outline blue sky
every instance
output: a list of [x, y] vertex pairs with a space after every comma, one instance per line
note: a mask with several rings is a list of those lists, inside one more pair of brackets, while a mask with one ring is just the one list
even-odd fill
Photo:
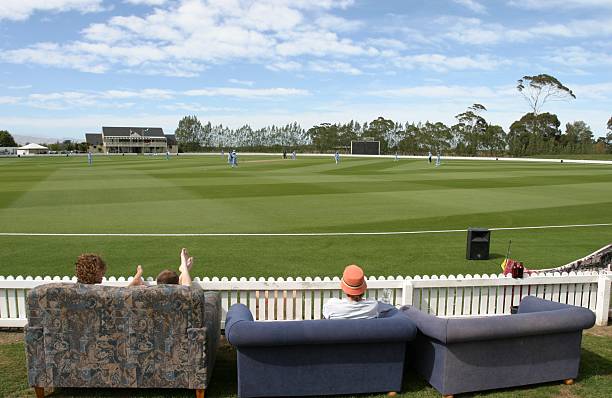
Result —
[[369, 121], [381, 115], [399, 121], [441, 121], [453, 125], [455, 116], [475, 102], [487, 106], [486, 119], [506, 128], [530, 109], [515, 88], [517, 79], [525, 75], [550, 73], [575, 92], [577, 100], [545, 104], [544, 111], [555, 112], [563, 123], [584, 119], [597, 136], [605, 135], [605, 125], [612, 112], [612, 0], [311, 0], [0, 0], [0, 128], [20, 135], [82, 138], [85, 132], [95, 132], [112, 125], [159, 126], [172, 133], [181, 117], [192, 113], [202, 120], [237, 127], [247, 123], [253, 127], [297, 121], [305, 128], [321, 122]]

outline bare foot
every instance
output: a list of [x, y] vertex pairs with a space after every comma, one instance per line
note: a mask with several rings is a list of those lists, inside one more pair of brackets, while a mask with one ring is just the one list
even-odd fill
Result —
[[182, 248], [180, 254], [180, 265], [179, 270], [181, 266], [186, 266], [188, 258], [189, 257], [188, 252], [186, 248]]
[[130, 286], [136, 286], [143, 285], [144, 283], [143, 278], [142, 280], [143, 269], [141, 265], [138, 265], [137, 268], [133, 281], [130, 284]]

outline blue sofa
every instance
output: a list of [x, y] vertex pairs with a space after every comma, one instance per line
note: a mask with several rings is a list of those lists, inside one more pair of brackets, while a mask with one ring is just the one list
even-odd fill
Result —
[[435, 388], [445, 396], [461, 393], [563, 380], [569, 382], [578, 376], [582, 330], [593, 326], [595, 321], [593, 312], [584, 308], [567, 305], [527, 296], [521, 302], [516, 315], [467, 318], [439, 318], [409, 306], [402, 308], [402, 312], [418, 326], [417, 338], [408, 347], [415, 369]]
[[376, 319], [350, 320], [264, 321], [255, 322], [249, 309], [241, 304], [235, 304], [228, 310], [225, 328], [227, 340], [237, 348], [238, 388], [238, 397], [326, 395], [400, 391], [404, 367], [406, 344], [416, 336], [415, 324], [395, 309]]

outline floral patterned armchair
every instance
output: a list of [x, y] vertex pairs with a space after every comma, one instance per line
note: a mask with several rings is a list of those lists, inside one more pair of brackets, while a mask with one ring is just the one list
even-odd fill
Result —
[[220, 335], [220, 299], [218, 293], [176, 285], [164, 285], [148, 287], [122, 287], [61, 283], [54, 283], [36, 287], [29, 292], [27, 301], [28, 321], [25, 331], [29, 385], [34, 386], [39, 397], [44, 395], [44, 387], [68, 387], [175, 388], [196, 389], [196, 397], [203, 397], [210, 380]]

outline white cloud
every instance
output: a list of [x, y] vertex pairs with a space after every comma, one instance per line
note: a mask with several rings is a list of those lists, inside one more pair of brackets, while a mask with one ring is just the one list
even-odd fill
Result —
[[22, 49], [8, 50], [0, 52], [0, 60], [5, 62], [21, 64], [37, 64], [45, 66], [60, 67], [67, 67], [84, 72], [97, 73], [102, 73], [108, 70], [108, 65], [103, 63], [95, 54], [84, 53], [77, 48], [71, 45], [63, 47], [55, 43], [39, 43]]
[[87, 91], [67, 91], [44, 93], [34, 93], [21, 97], [0, 97], [0, 104], [17, 104], [34, 108], [52, 110], [96, 108], [125, 108], [132, 107], [138, 104], [162, 103], [168, 109], [177, 104], [188, 104], [177, 100], [173, 105], [166, 102], [183, 98], [206, 97], [227, 97], [243, 99], [271, 99], [301, 96], [305, 96], [310, 94], [308, 90], [289, 88], [264, 88], [260, 89], [244, 88], [214, 87], [212, 88], [203, 88], [181, 91], [153, 88], [137, 90], [129, 90], [115, 89], [97, 92]]
[[339, 38], [336, 33], [328, 31], [314, 30], [303, 31], [290, 33], [285, 40], [279, 43], [274, 47], [278, 55], [286, 57], [291, 56], [312, 55], [321, 57], [327, 55], [336, 56], [347, 56], [378, 55], [379, 52], [373, 47], [365, 47], [347, 38]]
[[394, 98], [401, 97], [405, 97], [412, 98], [416, 97], [425, 98], [450, 99], [454, 100], [458, 98], [463, 99], [471, 99], [475, 101], [476, 99], [495, 98], [500, 94], [497, 90], [483, 86], [472, 86], [425, 85], [421, 86], [405, 87], [383, 90], [370, 91], [369, 94], [375, 96]]
[[109, 99], [117, 99], [136, 98], [156, 101], [157, 100], [165, 100], [174, 98], [175, 92], [171, 90], [159, 89], [144, 89], [139, 91], [123, 90], [108, 90], [99, 94], [100, 98]]
[[591, 84], [568, 84], [568, 88], [569, 86], [575, 94], [578, 100], [587, 99], [585, 100], [606, 101], [612, 101], [612, 82], [601, 82], [603, 83]]
[[445, 32], [438, 36], [444, 39], [449, 39], [463, 44], [476, 45], [496, 44], [502, 42], [524, 42], [537, 39], [556, 38], [575, 39], [593, 37], [607, 37], [612, 35], [612, 18], [570, 20], [565, 23], [542, 23], [522, 28], [513, 28], [497, 23], [484, 23], [478, 18], [453, 18], [443, 17], [436, 20], [439, 25], [449, 26]]
[[255, 82], [251, 81], [242, 80], [231, 78], [227, 81], [234, 84], [244, 85], [250, 87], [251, 87], [255, 84], [253, 83]]
[[406, 43], [397, 39], [389, 38], [372, 38], [367, 40], [367, 43], [372, 46], [381, 48], [385, 49], [398, 50], [403, 50], [407, 48]]
[[78, 11], [84, 13], [102, 11], [102, 0], [2, 0], [0, 3], [0, 20], [4, 19], [18, 21], [27, 20], [34, 12], [55, 12]]
[[33, 87], [31, 86], [33, 85], [17, 85], [13, 86], [7, 86], [8, 89], [15, 90], [25, 90]]
[[5, 50], [0, 58], [4, 62], [36, 64], [74, 69], [85, 72], [103, 73], [111, 69], [116, 72], [134, 71], [145, 74], [163, 74], [173, 76], [194, 76], [210, 66], [239, 60], [270, 65], [271, 69], [288, 70], [295, 67], [288, 58], [301, 56], [316, 57], [374, 56], [381, 54], [375, 47], [356, 42], [338, 33], [358, 28], [362, 23], [331, 15], [328, 10], [349, 7], [354, 1], [258, 0], [181, 0], [174, 2], [164, 2], [144, 15], [114, 16], [105, 22], [92, 24], [83, 29], [81, 40], [65, 43], [37, 43], [24, 48]]
[[252, 99], [254, 98], [271, 99], [281, 97], [302, 96], [309, 95], [308, 90], [289, 88], [272, 88], [252, 89], [242, 88], [220, 87], [218, 88], [210, 88], [196, 89], [185, 91], [183, 95], [192, 96], [215, 97], [219, 96], [224, 97], [248, 98]]
[[473, 0], [454, 0], [452, 1], [467, 8], [471, 10], [476, 13], [480, 13], [481, 14], [486, 12], [486, 8], [481, 4], [477, 1]]
[[350, 20], [332, 15], [328, 14], [323, 16], [316, 19], [315, 23], [322, 28], [334, 31], [343, 32], [348, 32], [357, 30], [363, 27], [364, 25], [363, 21]]
[[302, 69], [302, 65], [300, 63], [293, 61], [281, 61], [279, 62], [275, 62], [271, 64], [266, 66], [266, 68], [267, 68], [274, 71], [297, 71]]
[[578, 46], [571, 46], [567, 47], [564, 47], [557, 49], [549, 55], [544, 58], [548, 60], [565, 66], [576, 68], [574, 67], [595, 66], [612, 66], [612, 56], [609, 52], [595, 51], [588, 50]]
[[323, 73], [340, 73], [352, 75], [361, 75], [363, 72], [359, 69], [346, 62], [331, 61], [313, 61], [308, 64], [310, 70]]
[[193, 113], [201, 112], [205, 112], [209, 113], [214, 112], [218, 112], [225, 113], [230, 112], [234, 113], [240, 112], [240, 108], [224, 107], [213, 107], [202, 104], [194, 103], [177, 102], [172, 104], [163, 105], [159, 106], [159, 108], [172, 111], [177, 111]]
[[428, 69], [440, 72], [445, 72], [449, 70], [464, 70], [468, 69], [483, 70], [493, 70], [505, 66], [510, 65], [510, 61], [487, 55], [481, 54], [473, 56], [448, 56], [436, 53], [432, 54], [424, 53], [426, 54], [408, 55], [392, 60], [397, 67], [410, 69], [415, 68]]
[[0, 96], [0, 104], [5, 105], [11, 104], [15, 104], [19, 102], [20, 98], [19, 97], [5, 96]]
[[610, 0], [509, 0], [508, 4], [516, 7], [530, 9], [548, 9], [552, 8], [556, 9], [593, 8], [612, 8], [612, 3]]
[[135, 5], [140, 5], [159, 6], [165, 4], [167, 0], [124, 0], [125, 3], [127, 3]]

